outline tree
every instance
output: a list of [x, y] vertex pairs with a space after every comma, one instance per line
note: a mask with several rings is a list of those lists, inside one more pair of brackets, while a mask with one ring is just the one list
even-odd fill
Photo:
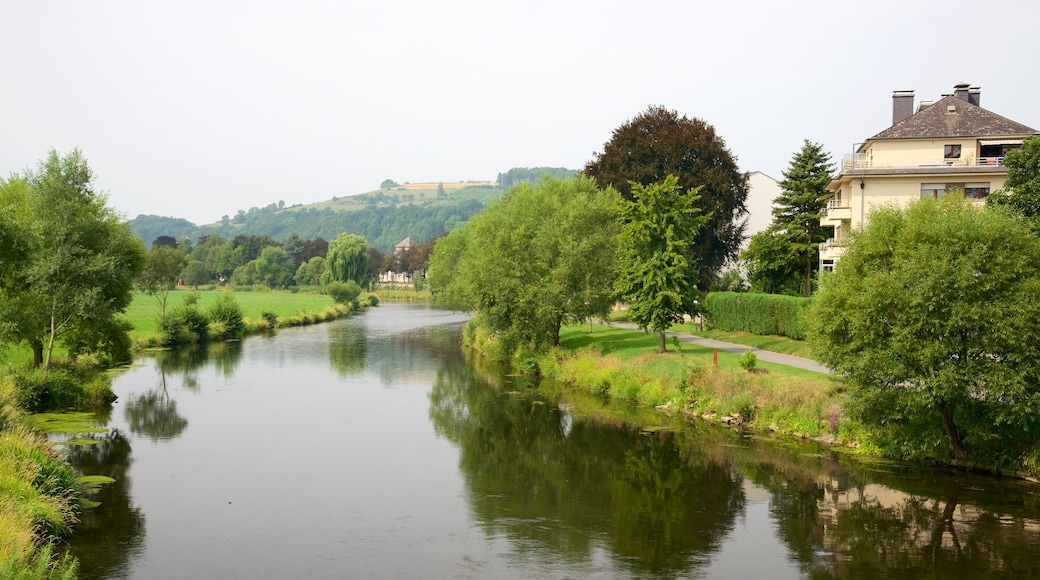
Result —
[[617, 277], [614, 286], [617, 297], [628, 304], [630, 319], [643, 328], [659, 334], [659, 352], [666, 352], [666, 331], [672, 324], [683, 321], [684, 315], [697, 314], [697, 290], [698, 272], [690, 251], [700, 231], [709, 220], [711, 215], [699, 215], [696, 192], [681, 192], [677, 177], [669, 175], [662, 183], [646, 187], [637, 183], [631, 187], [632, 201], [620, 201], [622, 226], [618, 241]]
[[584, 173], [595, 178], [600, 187], [613, 186], [627, 199], [632, 200], [632, 183], [648, 186], [662, 183], [668, 175], [675, 175], [681, 192], [699, 191], [697, 200], [690, 199], [691, 207], [710, 217], [690, 249], [693, 264], [698, 268], [698, 288], [708, 289], [726, 262], [737, 257], [745, 226], [745, 202], [748, 194], [747, 175], [739, 171], [735, 159], [712, 126], [699, 119], [678, 116], [677, 112], [658, 106], [650, 108], [617, 128], [600, 153], [584, 167]]
[[300, 257], [304, 248], [304, 240], [297, 234], [293, 231], [285, 240], [282, 245], [282, 247], [293, 262], [293, 268], [295, 269], [299, 267], [303, 262]]
[[500, 339], [506, 353], [512, 354], [517, 347], [528, 346], [538, 349], [558, 344], [560, 327], [565, 322], [606, 314], [612, 304], [611, 281], [613, 277], [617, 224], [615, 206], [618, 196], [614, 190], [601, 191], [591, 178], [582, 177], [565, 180], [546, 178], [535, 184], [523, 181], [464, 225], [437, 241], [430, 262], [428, 279], [439, 303], [476, 311], [479, 323]]
[[173, 248], [177, 248], [178, 244], [177, 240], [173, 237], [168, 235], [161, 235], [156, 238], [152, 243], [152, 247], [159, 246], [164, 246]]
[[819, 244], [833, 235], [833, 228], [820, 226], [820, 219], [826, 207], [827, 186], [833, 169], [829, 154], [823, 151], [823, 145], [805, 140], [800, 151], [794, 155], [780, 185], [783, 192], [773, 200], [773, 221], [767, 229], [754, 235], [741, 257], [747, 264], [753, 289], [771, 293], [812, 294], [812, 282], [814, 274], [819, 268]]
[[211, 274], [210, 270], [206, 268], [203, 262], [196, 260], [190, 260], [180, 276], [186, 284], [190, 285], [197, 289], [199, 285], [208, 283], [211, 279]]
[[64, 338], [75, 344], [78, 351], [104, 347], [115, 342], [126, 343], [125, 330], [115, 319], [128, 306], [132, 298], [132, 285], [145, 263], [145, 253], [142, 241], [135, 237], [121, 217], [106, 205], [106, 197], [93, 189], [93, 172], [78, 149], [63, 156], [52, 150], [34, 171], [26, 171], [27, 193], [21, 215], [28, 219], [20, 225], [25, 228], [32, 259], [20, 271], [19, 289], [11, 295], [12, 305], [19, 313], [18, 338], [30, 344], [34, 352], [34, 363], [48, 369], [55, 343]]
[[380, 186], [381, 189], [390, 189], [395, 187], [399, 187], [399, 184], [395, 181], [391, 179], [385, 179]]
[[1031, 136], [1024, 139], [1022, 149], [1008, 151], [1003, 161], [1003, 165], [1008, 168], [1008, 177], [1003, 188], [987, 199], [987, 204], [1007, 207], [1028, 220], [1034, 232], [1040, 234], [1040, 136]]
[[884, 207], [872, 211], [863, 231], [855, 233], [834, 273], [823, 277], [806, 317], [807, 329], [820, 361], [847, 378], [850, 388], [850, 411], [875, 430], [880, 444], [894, 454], [926, 456], [945, 453], [959, 460], [973, 453], [994, 459], [1017, 458], [1024, 448], [1034, 445], [1040, 433], [1040, 382], [1040, 351], [1035, 321], [1040, 320], [1040, 242], [1022, 222], [1003, 211], [979, 208], [952, 195], [940, 200], [921, 200], [904, 209]]
[[7, 179], [0, 179], [0, 345], [9, 340], [18, 328], [17, 319], [22, 315], [12, 294], [17, 294], [22, 285], [24, 269], [31, 257], [31, 240], [25, 228], [20, 226], [33, 218], [27, 204], [30, 193], [28, 183], [23, 177], [14, 175]]
[[321, 282], [323, 287], [334, 281], [345, 282], [351, 280], [357, 282], [359, 286], [365, 286], [367, 275], [367, 261], [368, 257], [367, 244], [363, 237], [345, 232], [340, 234], [329, 245], [328, 252], [325, 258], [325, 270], [321, 277]]
[[282, 247], [269, 246], [264, 248], [257, 259], [250, 263], [255, 264], [256, 276], [256, 283], [262, 284], [270, 288], [286, 288], [292, 284], [294, 272], [291, 259]]
[[320, 277], [324, 270], [324, 258], [320, 256], [315, 256], [308, 261], [300, 265], [294, 276], [295, 283], [299, 286], [316, 286], [320, 284]]
[[165, 319], [169, 292], [176, 288], [177, 280], [179, 275], [187, 263], [186, 257], [173, 247], [165, 245], [157, 245], [153, 243], [152, 248], [148, 252], [144, 267], [137, 281], [137, 287], [155, 298], [160, 308], [160, 322]]

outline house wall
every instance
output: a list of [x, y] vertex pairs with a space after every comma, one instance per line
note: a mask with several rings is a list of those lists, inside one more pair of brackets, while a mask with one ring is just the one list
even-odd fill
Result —
[[870, 163], [869, 167], [907, 167], [945, 164], [944, 153], [944, 145], [961, 145], [961, 156], [956, 164], [974, 164], [977, 157], [978, 140], [973, 137], [935, 140], [898, 140], [871, 142], [864, 151]]
[[[959, 184], [968, 183], [989, 183], [991, 193], [1003, 187], [1007, 175], [946, 174], [944, 175], [881, 176], [868, 176], [864, 178], [864, 188], [860, 191], [858, 178], [842, 184], [843, 191], [846, 187], [851, 195], [852, 221], [851, 225], [854, 229], [862, 226], [863, 220], [873, 208], [885, 205], [894, 205], [898, 207], [904, 207], [911, 202], [921, 198], [921, 185], [928, 183]], [[977, 200], [976, 203], [984, 203], [984, 200]], [[866, 205], [862, 202], [866, 196]]]

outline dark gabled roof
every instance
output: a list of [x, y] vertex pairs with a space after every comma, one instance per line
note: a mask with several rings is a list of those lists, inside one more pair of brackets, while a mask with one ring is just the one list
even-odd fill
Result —
[[[1023, 135], [1040, 134], [1037, 130], [998, 115], [955, 96], [951, 94], [870, 138], [870, 140], [893, 139], [1018, 136]], [[951, 106], [955, 108], [953, 112], [948, 111]]]

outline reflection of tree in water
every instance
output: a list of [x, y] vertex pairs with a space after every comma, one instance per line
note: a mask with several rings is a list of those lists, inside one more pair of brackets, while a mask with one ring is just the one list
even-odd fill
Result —
[[608, 548], [617, 564], [636, 574], [685, 574], [717, 549], [744, 504], [740, 480], [726, 464], [713, 461], [687, 461], [670, 436], [645, 436], [628, 429], [585, 421], [573, 420], [557, 407], [523, 397], [513, 397], [490, 387], [487, 381], [477, 377], [469, 365], [447, 365], [441, 370], [431, 393], [431, 418], [438, 433], [460, 447], [460, 468], [466, 479], [473, 516], [491, 537], [502, 534], [510, 538], [515, 549], [525, 555], [548, 551], [555, 557], [575, 562], [589, 562], [598, 547]]
[[154, 441], [165, 440], [176, 438], [186, 429], [188, 422], [178, 414], [175, 401], [170, 399], [165, 391], [150, 391], [141, 395], [132, 395], [125, 405], [124, 413], [130, 432], [139, 435], [146, 435]]
[[[868, 472], [855, 465], [839, 466], [833, 457], [811, 460], [757, 446], [755, 459], [734, 458], [747, 478], [770, 490], [770, 509], [776, 521], [779, 535], [806, 576], [814, 578], [1033, 578], [1040, 577], [1040, 508], [1029, 500], [1035, 496], [1017, 489], [1006, 493], [994, 487], [995, 479], [977, 486], [946, 475], [927, 477], [920, 473], [908, 474]], [[1005, 505], [992, 505], [996, 499]]]
[[329, 358], [332, 368], [343, 376], [347, 376], [364, 371], [368, 345], [364, 329], [356, 325], [346, 324], [329, 326], [328, 346]]
[[164, 382], [167, 374], [174, 376], [182, 376], [184, 386], [193, 390], [198, 388], [198, 381], [196, 372], [208, 364], [212, 364], [216, 371], [223, 376], [228, 377], [232, 376], [240, 362], [243, 354], [242, 341], [220, 341], [202, 345], [200, 344], [188, 345], [168, 350], [158, 351], [154, 354], [158, 368], [162, 374]]
[[69, 543], [69, 553], [77, 558], [80, 564], [78, 578], [83, 579], [127, 577], [131, 557], [142, 549], [145, 532], [145, 519], [139, 508], [132, 505], [128, 472], [131, 462], [131, 448], [128, 439], [117, 429], [101, 437], [94, 436], [98, 444], [69, 446], [67, 456], [70, 463], [85, 475], [103, 475], [113, 478], [115, 482], [101, 487], [94, 499], [102, 504], [81, 514]]

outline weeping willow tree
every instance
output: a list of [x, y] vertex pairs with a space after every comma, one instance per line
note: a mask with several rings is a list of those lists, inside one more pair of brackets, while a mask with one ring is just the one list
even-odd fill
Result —
[[368, 246], [364, 238], [358, 235], [350, 234], [343, 232], [330, 243], [325, 260], [325, 268], [320, 279], [323, 288], [333, 281], [345, 282], [353, 280], [362, 287], [366, 286], [367, 278]]

